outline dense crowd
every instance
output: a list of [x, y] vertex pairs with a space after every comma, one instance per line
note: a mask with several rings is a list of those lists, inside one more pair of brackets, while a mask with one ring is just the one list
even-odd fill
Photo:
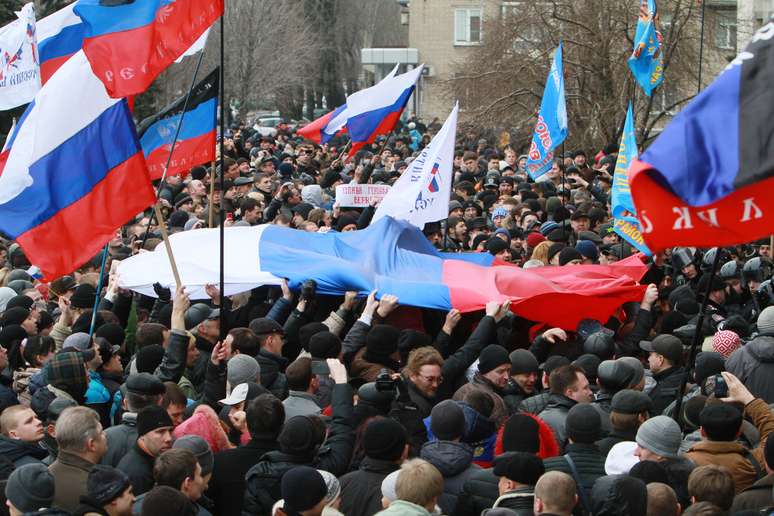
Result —
[[[152, 250], [162, 242], [160, 228], [147, 211], [119, 230], [111, 241], [104, 271], [99, 255], [68, 276], [42, 283], [18, 244], [0, 238], [0, 476], [9, 514], [134, 515], [450, 515], [593, 515], [768, 514], [774, 509], [774, 443], [767, 440], [774, 424], [774, 296], [769, 241], [705, 251], [681, 247], [648, 259], [642, 302], [625, 304], [607, 321], [584, 320], [577, 328], [556, 328], [522, 318], [505, 303], [489, 302], [483, 312], [463, 314], [404, 306], [391, 294], [347, 292], [343, 297], [318, 295], [313, 277], [298, 290], [266, 286], [223, 299], [215, 285], [207, 286], [208, 301], [193, 303], [183, 287], [174, 292], [157, 284], [155, 298], [120, 289], [114, 265], [134, 254]], [[636, 252], [612, 230], [610, 198], [615, 148], [558, 156], [550, 172], [535, 182], [527, 177], [521, 146], [467, 132], [458, 135], [448, 219], [424, 226], [424, 234], [440, 251], [488, 253], [523, 268], [610, 264]], [[195, 167], [184, 176], [169, 177], [159, 186], [164, 222], [171, 234], [211, 226], [279, 225], [312, 232], [352, 231], [368, 227], [377, 205], [356, 209], [336, 204], [335, 187], [341, 184], [393, 184], [441, 126], [411, 119], [347, 161], [345, 138], [316, 146], [283, 129], [269, 138], [237, 124], [225, 134], [222, 189], [219, 167]], [[698, 332], [700, 350], [690, 364], [690, 345]], [[716, 276], [709, 273], [718, 252], [721, 266]], [[676, 403], [686, 374], [688, 382], [682, 401]], [[708, 315], [697, 325], [702, 302]]]

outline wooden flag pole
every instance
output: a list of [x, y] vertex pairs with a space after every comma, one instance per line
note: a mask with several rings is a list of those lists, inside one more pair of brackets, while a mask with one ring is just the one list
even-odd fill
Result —
[[169, 236], [167, 231], [166, 224], [161, 211], [160, 205], [157, 201], [154, 205], [154, 210], [159, 226], [170, 264], [176, 284], [176, 289], [180, 288], [182, 284], [179, 273], [169, 240]]

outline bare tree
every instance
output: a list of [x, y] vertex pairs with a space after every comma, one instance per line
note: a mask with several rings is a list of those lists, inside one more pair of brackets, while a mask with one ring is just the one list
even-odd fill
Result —
[[[664, 117], [672, 113], [695, 95], [698, 66], [699, 20], [700, 8], [694, 0], [664, 0], [659, 3], [659, 27], [663, 36], [664, 82], [649, 99], [635, 83], [627, 65], [627, 59], [631, 52], [638, 14], [638, 5], [630, 0], [543, 0], [510, 3], [493, 19], [488, 20], [484, 27], [484, 42], [463, 62], [457, 63], [454, 76], [447, 84], [449, 94], [460, 99], [465, 110], [465, 122], [478, 128], [503, 129], [511, 132], [517, 145], [524, 149], [530, 141], [553, 50], [563, 41], [565, 84], [570, 131], [567, 143], [569, 147], [591, 145], [599, 148], [618, 141], [628, 100], [634, 100], [639, 143], [647, 141], [664, 121]], [[711, 45], [705, 45], [705, 62], [717, 61], [719, 57]], [[709, 78], [705, 71], [705, 85]]]

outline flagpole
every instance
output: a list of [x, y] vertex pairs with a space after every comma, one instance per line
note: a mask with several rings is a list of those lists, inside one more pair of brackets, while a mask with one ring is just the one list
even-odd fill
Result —
[[[204, 49], [201, 50], [189, 89], [184, 101], [183, 110], [179, 119], [166, 163], [160, 180], [156, 189], [156, 200], [154, 204], [158, 204], [160, 192], [165, 180], [167, 173], [173, 154], [181, 129], [185, 113], [187, 109], [191, 95], [196, 84], [197, 77], [204, 55]], [[155, 208], [151, 213], [143, 238], [143, 242], [148, 238], [150, 227], [153, 223], [156, 213]]]
[[703, 57], [704, 43], [705, 21], [705, 15], [707, 0], [702, 1], [700, 29], [699, 63], [698, 70], [698, 84], [697, 93], [701, 92], [702, 86], [702, 71]]
[[216, 168], [214, 159], [211, 163], [210, 176], [209, 194], [208, 213], [208, 227], [213, 229], [214, 225], [214, 209], [213, 200], [214, 196], [215, 174]]
[[177, 289], [179, 289], [182, 284], [169, 239], [168, 233], [159, 203], [155, 203], [154, 207], [154, 211], [159, 222], [159, 227], [162, 234], [162, 239], [165, 246], [168, 257]]
[[109, 242], [104, 245], [101, 261], [100, 275], [99, 275], [94, 304], [90, 325], [89, 333], [89, 337], [92, 337], [94, 333], [96, 322], [96, 317], [98, 309], [100, 296], [102, 288], [105, 269], [109, 246]]
[[219, 204], [219, 216], [220, 220], [219, 233], [219, 304], [221, 312], [220, 337], [221, 342], [225, 341], [227, 326], [225, 323], [228, 319], [227, 307], [225, 305], [224, 270], [224, 262], [225, 218], [223, 196], [225, 195], [224, 186], [225, 169], [224, 162], [225, 114], [224, 106], [225, 102], [225, 26], [224, 21], [226, 13], [226, 6], [224, 1], [224, 10], [220, 20], [220, 63], [221, 69], [219, 79], [220, 83], [219, 88], [220, 97], [219, 112], [219, 129], [220, 133], [219, 148], [220, 153], [219, 157], [220, 175], [221, 200]]

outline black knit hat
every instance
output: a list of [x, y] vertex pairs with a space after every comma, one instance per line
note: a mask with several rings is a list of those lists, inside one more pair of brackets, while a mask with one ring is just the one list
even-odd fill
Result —
[[430, 419], [430, 429], [435, 436], [440, 440], [453, 440], [462, 437], [466, 425], [464, 411], [455, 401], [449, 400], [445, 400], [432, 408]]
[[373, 459], [393, 461], [398, 460], [401, 456], [407, 442], [407, 436], [404, 427], [399, 423], [393, 419], [387, 418], [380, 418], [372, 421], [367, 425], [363, 434], [363, 443], [365, 455]]
[[152, 405], [145, 408], [138, 413], [136, 426], [138, 438], [152, 431], [162, 428], [168, 427], [172, 428], [175, 425], [165, 409], [157, 405]]
[[535, 419], [525, 414], [513, 414], [506, 422], [503, 428], [502, 439], [503, 450], [508, 452], [517, 451], [532, 453], [537, 453], [540, 448], [539, 425]]
[[278, 443], [281, 451], [293, 455], [310, 455], [315, 451], [322, 441], [311, 419], [305, 416], [294, 416], [285, 422], [278, 437]]
[[400, 335], [400, 331], [396, 328], [390, 325], [382, 324], [378, 324], [373, 326], [366, 336], [366, 350], [364, 354], [365, 361], [380, 363], [390, 360], [390, 356], [397, 351]]
[[73, 308], [79, 308], [84, 309], [89, 308], [93, 308], [95, 302], [96, 290], [91, 284], [81, 284], [76, 287], [75, 291], [70, 299], [70, 303]]
[[506, 364], [510, 365], [510, 358], [506, 349], [499, 345], [491, 344], [482, 349], [479, 356], [478, 372], [484, 375], [502, 365]]
[[514, 482], [526, 485], [534, 486], [538, 480], [545, 472], [545, 468], [542, 460], [534, 454], [525, 452], [512, 452], [496, 460], [493, 472], [496, 477], [505, 477]]
[[88, 497], [98, 505], [103, 506], [108, 504], [120, 496], [131, 484], [129, 479], [124, 472], [113, 467], [99, 464], [93, 467], [88, 474], [87, 483], [87, 489]]
[[153, 374], [160, 365], [163, 359], [164, 353], [164, 348], [160, 345], [156, 344], [153, 344], [142, 347], [137, 353], [135, 362], [138, 372], [143, 373]]
[[299, 338], [299, 342], [302, 348], [308, 351], [309, 349], [309, 343], [312, 336], [318, 333], [323, 332], [328, 332], [329, 328], [321, 322], [313, 322], [304, 325], [300, 327], [298, 334]]
[[601, 428], [601, 419], [598, 411], [591, 404], [577, 404], [570, 409], [567, 415], [565, 423], [565, 428], [567, 436], [575, 443], [583, 443], [587, 444], [592, 443], [600, 438]]
[[312, 335], [308, 342], [308, 349], [313, 358], [325, 359], [328, 358], [337, 358], [341, 351], [341, 341], [339, 337], [329, 331], [324, 331]]
[[534, 355], [529, 351], [525, 349], [518, 349], [512, 352], [509, 355], [511, 366], [511, 375], [532, 373], [533, 372], [537, 372], [539, 368], [538, 362]]
[[30, 315], [30, 311], [21, 307], [13, 307], [5, 310], [0, 317], [0, 327], [4, 327], [14, 325], [19, 325], [25, 321]]
[[53, 502], [55, 493], [55, 485], [54, 478], [46, 466], [41, 463], [24, 464], [13, 471], [7, 481], [5, 489], [5, 494], [14, 507], [24, 513], [33, 513], [45, 508], [49, 508]]
[[294, 516], [299, 515], [303, 512], [313, 508], [325, 498], [328, 492], [327, 486], [321, 474], [314, 468], [307, 466], [298, 466], [289, 470], [283, 475], [281, 483], [281, 494], [284, 501], [283, 512], [289, 516]]

